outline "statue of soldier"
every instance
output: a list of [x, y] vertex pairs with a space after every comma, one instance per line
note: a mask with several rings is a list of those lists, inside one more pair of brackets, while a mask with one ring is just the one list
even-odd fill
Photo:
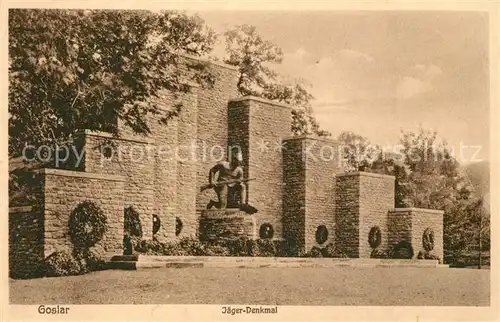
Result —
[[244, 181], [244, 173], [242, 165], [241, 166], [242, 160], [241, 153], [239, 153], [229, 161], [224, 161], [220, 162], [210, 169], [209, 174], [209, 184], [217, 194], [218, 202], [211, 200], [207, 206], [207, 210], [215, 206], [220, 209], [226, 209], [228, 199], [228, 195], [239, 197], [240, 205], [247, 205], [246, 194], [246, 185]]

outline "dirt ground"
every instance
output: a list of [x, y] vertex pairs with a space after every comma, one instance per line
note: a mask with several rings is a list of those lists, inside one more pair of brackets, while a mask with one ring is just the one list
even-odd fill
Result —
[[206, 304], [325, 305], [352, 305], [457, 306], [489, 306], [490, 292], [490, 271], [473, 269], [423, 268], [361, 268], [339, 267], [333, 268], [214, 268], [155, 269], [134, 271], [121, 271], [113, 270], [97, 272], [82, 276], [34, 279], [30, 280], [10, 280], [10, 303], [15, 304]]

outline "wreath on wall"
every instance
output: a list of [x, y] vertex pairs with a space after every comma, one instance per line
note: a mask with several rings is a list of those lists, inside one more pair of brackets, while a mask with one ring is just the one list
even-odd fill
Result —
[[183, 228], [183, 224], [182, 220], [178, 217], [176, 217], [175, 228], [175, 235], [178, 236], [181, 232]]
[[274, 234], [274, 229], [272, 225], [268, 223], [265, 223], [261, 225], [259, 231], [259, 235], [261, 239], [269, 239], [273, 238]]
[[423, 233], [422, 240], [423, 247], [425, 251], [429, 252], [434, 249], [434, 233], [432, 229], [430, 228], [426, 228]]
[[374, 249], [380, 246], [382, 238], [380, 228], [377, 226], [375, 226], [371, 228], [369, 232], [368, 239], [369, 245]]
[[79, 248], [88, 248], [94, 245], [102, 239], [107, 229], [107, 219], [100, 207], [90, 201], [84, 201], [77, 206], [73, 211], [70, 216], [68, 224], [69, 231], [69, 235], [73, 244]]
[[159, 217], [155, 214], [153, 214], [153, 235], [157, 233], [159, 230], [161, 226], [161, 221]]
[[325, 225], [321, 225], [317, 227], [315, 235], [316, 241], [319, 244], [324, 244], [328, 239], [328, 230], [326, 226]]
[[142, 237], [143, 232], [142, 231], [142, 227], [139, 213], [131, 206], [127, 208], [126, 208], [124, 212], [124, 227], [125, 235], [132, 237]]

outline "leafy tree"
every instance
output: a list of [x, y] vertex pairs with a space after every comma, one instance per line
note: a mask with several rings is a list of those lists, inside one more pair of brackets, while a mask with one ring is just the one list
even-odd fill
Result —
[[314, 134], [321, 136], [330, 136], [328, 132], [320, 129], [317, 121], [313, 116], [310, 102], [314, 97], [309, 93], [304, 85], [297, 81], [285, 84], [276, 71], [271, 68], [272, 64], [280, 64], [283, 60], [283, 53], [281, 48], [269, 41], [263, 39], [256, 31], [255, 27], [247, 25], [241, 25], [229, 30], [225, 33], [227, 58], [223, 62], [239, 67], [238, 90], [241, 95], [251, 95], [289, 104], [295, 107], [292, 112], [292, 131], [295, 135]]
[[346, 171], [358, 171], [363, 170], [370, 164], [370, 160], [374, 157], [374, 153], [373, 148], [369, 140], [365, 137], [356, 133], [349, 131], [343, 131], [338, 135], [337, 140], [341, 145], [342, 156], [345, 161], [344, 167]]
[[488, 249], [489, 245], [490, 221], [488, 211], [484, 210], [482, 197], [474, 191], [466, 176], [462, 173], [459, 162], [455, 159], [445, 143], [437, 143], [437, 133], [420, 129], [418, 133], [408, 132], [403, 132], [400, 141], [402, 148], [399, 155], [386, 153], [371, 145], [368, 139], [358, 134], [350, 132], [342, 132], [337, 139], [342, 144], [347, 171], [366, 171], [394, 175], [396, 179], [395, 201], [396, 207], [414, 207], [444, 210], [444, 242], [445, 256], [449, 262], [455, 263], [461, 261], [465, 251], [478, 247], [480, 243], [483, 249]]
[[[27, 144], [52, 146], [71, 137], [76, 129], [104, 130], [118, 135], [117, 119], [137, 133], [146, 134], [150, 132], [145, 116], [149, 114], [159, 114], [160, 122], [165, 123], [180, 111], [180, 105], [171, 111], [163, 112], [156, 109], [151, 99], [158, 96], [161, 90], [166, 89], [177, 95], [189, 91], [184, 75], [175, 68], [179, 60], [176, 52], [199, 56], [211, 51], [215, 40], [215, 33], [206, 27], [200, 18], [172, 11], [157, 13], [146, 11], [92, 10], [67, 10], [13, 9], [9, 12], [9, 150], [12, 155], [19, 155], [23, 147]], [[210, 82], [211, 78], [202, 64], [189, 64], [188, 68], [194, 80], [201, 83]]]

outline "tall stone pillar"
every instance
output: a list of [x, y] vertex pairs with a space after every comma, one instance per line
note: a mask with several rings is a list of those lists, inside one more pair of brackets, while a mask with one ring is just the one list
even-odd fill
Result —
[[374, 227], [378, 227], [381, 232], [381, 242], [380, 249], [386, 249], [388, 244], [388, 211], [393, 209], [395, 200], [394, 183], [395, 178], [391, 176], [365, 172], [348, 172], [350, 173], [337, 174], [336, 187], [336, 196], [337, 200], [335, 210], [336, 233], [335, 244], [339, 247], [350, 257], [369, 258], [371, 253], [372, 249], [368, 241], [369, 232]]
[[[335, 175], [339, 168], [338, 143], [333, 140], [311, 136], [299, 136], [286, 139], [286, 148], [283, 153], [283, 173], [284, 177], [283, 204], [283, 237], [294, 245], [296, 253], [307, 252], [314, 246], [324, 246], [335, 240]], [[318, 231], [324, 232], [317, 237], [316, 236]]]
[[283, 145], [283, 140], [291, 135], [291, 110], [289, 106], [254, 97], [244, 97], [238, 99], [230, 100], [228, 114], [228, 142], [229, 148], [234, 147], [240, 148], [243, 155], [243, 164], [246, 177], [256, 179], [247, 183], [248, 203], [258, 209], [258, 213], [253, 215], [256, 219], [257, 229], [264, 223], [271, 224], [274, 232], [273, 238], [282, 238], [282, 225], [283, 167], [283, 159], [282, 155]]

